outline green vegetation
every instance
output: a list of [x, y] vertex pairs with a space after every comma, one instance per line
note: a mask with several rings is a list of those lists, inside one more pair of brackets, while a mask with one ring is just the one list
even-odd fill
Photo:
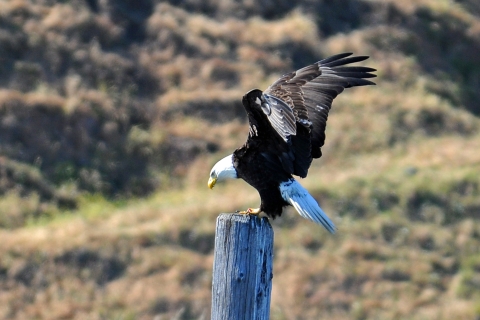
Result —
[[335, 101], [329, 118], [324, 156], [312, 166], [308, 177], [302, 181], [340, 228], [333, 237], [288, 209], [281, 218], [272, 221], [275, 231], [274, 287], [272, 293], [272, 319], [472, 319], [480, 316], [480, 106], [480, 8], [475, 0], [451, 1], [279, 1], [166, 1], [64, 1], [49, 4], [34, 0], [0, 0], [0, 243], [0, 319], [200, 319], [209, 317], [215, 219], [221, 213], [258, 205], [258, 194], [240, 180], [208, 190], [205, 183], [213, 163], [243, 143], [248, 131], [241, 98], [246, 91], [255, 87], [264, 89], [281, 74], [336, 53], [349, 51], [372, 56], [365, 64], [378, 69], [377, 86], [346, 91]]

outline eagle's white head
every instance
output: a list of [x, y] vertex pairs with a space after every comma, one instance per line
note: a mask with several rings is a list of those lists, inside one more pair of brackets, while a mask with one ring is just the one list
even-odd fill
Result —
[[208, 181], [208, 186], [211, 190], [213, 188], [217, 181], [222, 181], [228, 179], [234, 179], [238, 178], [236, 170], [233, 164], [233, 154], [231, 154], [222, 159], [215, 164], [210, 173], [210, 177]]

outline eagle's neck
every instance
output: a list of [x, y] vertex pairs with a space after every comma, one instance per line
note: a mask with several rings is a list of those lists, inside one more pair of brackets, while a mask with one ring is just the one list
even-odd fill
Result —
[[212, 169], [212, 172], [216, 177], [218, 181], [221, 181], [229, 179], [236, 179], [237, 177], [237, 172], [234, 166], [233, 159], [233, 154], [230, 154], [222, 159], [216, 163]]

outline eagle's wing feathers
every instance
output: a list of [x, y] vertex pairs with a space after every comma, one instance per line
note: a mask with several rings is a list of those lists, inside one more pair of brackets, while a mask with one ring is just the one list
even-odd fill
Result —
[[296, 134], [296, 118], [293, 109], [286, 103], [282, 100], [272, 95], [264, 94], [265, 99], [268, 107], [263, 109], [273, 127], [282, 138], [285, 142], [289, 143], [289, 137]]
[[[277, 80], [264, 92], [265, 96], [279, 98], [284, 104], [279, 104], [285, 111], [285, 104], [292, 109], [297, 128], [300, 124], [305, 135], [299, 137], [299, 133], [294, 131], [290, 123], [288, 132], [284, 130], [285, 124], [272, 119], [276, 106], [272, 106], [272, 111], [269, 119], [273, 127], [283, 138], [292, 142], [296, 161], [300, 164], [294, 174], [302, 176], [306, 174], [312, 158], [319, 158], [321, 154], [321, 149], [325, 140], [325, 131], [328, 114], [334, 98], [346, 88], [355, 86], [374, 85], [367, 79], [377, 76], [369, 72], [377, 71], [375, 69], [361, 66], [344, 66], [348, 64], [362, 61], [368, 58], [367, 56], [358, 56], [350, 57], [352, 53], [342, 53], [322, 60], [298, 70], [284, 75]], [[311, 141], [306, 141], [307, 135], [311, 137]]]
[[[253, 105], [257, 105], [259, 111], [264, 113], [268, 122], [267, 127], [271, 126], [281, 139], [270, 146], [268, 150], [277, 156], [286, 172], [302, 177], [306, 176], [312, 160], [321, 156], [321, 149], [325, 140], [325, 131], [328, 114], [334, 98], [346, 88], [374, 84], [366, 78], [376, 77], [372, 72], [376, 69], [358, 66], [344, 66], [348, 64], [365, 60], [365, 56], [350, 57], [352, 53], [344, 53], [327, 58], [318, 62], [282, 76], [263, 92], [256, 90], [249, 92], [245, 98]], [[252, 112], [251, 125], [256, 128], [253, 132], [259, 129], [255, 122], [264, 120], [254, 119]], [[250, 108], [248, 103], [246, 108]]]

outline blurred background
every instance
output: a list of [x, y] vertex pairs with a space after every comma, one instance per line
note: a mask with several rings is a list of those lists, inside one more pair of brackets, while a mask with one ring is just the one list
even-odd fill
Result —
[[301, 180], [340, 229], [334, 236], [290, 210], [272, 222], [275, 233], [274, 276], [271, 309], [272, 319], [479, 319], [480, 311], [480, 5], [477, 0], [349, 0], [333, 1], [207, 0], [165, 1], [145, 0], [0, 0], [0, 319], [209, 319], [215, 220], [219, 213], [259, 206], [257, 192], [242, 181], [233, 181], [209, 190], [206, 185], [212, 164], [244, 143], [249, 129], [240, 97], [252, 88], [266, 89], [278, 76], [337, 53], [346, 52], [371, 56], [363, 65], [378, 69], [377, 86], [347, 90], [335, 100], [329, 118], [324, 156], [315, 162], [306, 179]]

